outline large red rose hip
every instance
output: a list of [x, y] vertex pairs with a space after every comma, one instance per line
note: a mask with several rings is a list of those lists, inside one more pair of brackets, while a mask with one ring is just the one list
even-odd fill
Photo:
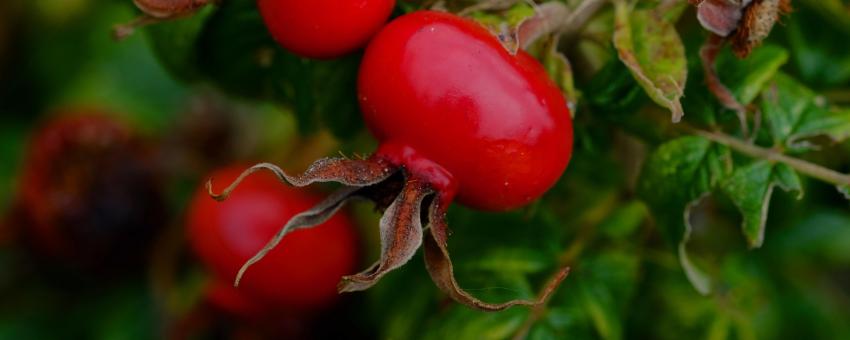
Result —
[[486, 210], [503, 210], [525, 205], [550, 188], [563, 172], [570, 157], [572, 138], [570, 114], [561, 91], [549, 78], [539, 62], [522, 50], [513, 56], [484, 28], [475, 23], [450, 14], [434, 12], [417, 12], [392, 21], [370, 44], [363, 59], [359, 75], [358, 90], [364, 119], [375, 136], [383, 143], [409, 147], [421, 156], [445, 168], [458, 183], [458, 198], [464, 204]]
[[[570, 114], [562, 94], [537, 61], [523, 51], [514, 55], [506, 51], [497, 39], [477, 23], [447, 13], [417, 12], [399, 18], [387, 25], [370, 43], [363, 58], [358, 83], [360, 102], [367, 125], [380, 142], [380, 148], [368, 159], [329, 158], [317, 161], [301, 176], [290, 176], [271, 164], [258, 164], [243, 173], [243, 177], [261, 169], [271, 170], [282, 180], [297, 186], [330, 181], [340, 182], [347, 186], [320, 204], [293, 218], [267, 246], [243, 267], [243, 271], [261, 258], [291, 230], [308, 227], [325, 219], [349, 199], [364, 198], [373, 200], [384, 213], [380, 223], [382, 249], [380, 261], [364, 272], [343, 278], [339, 291], [355, 291], [369, 288], [388, 272], [406, 263], [424, 242], [426, 266], [434, 282], [454, 300], [484, 310], [499, 310], [518, 304], [532, 305], [544, 300], [566, 275], [566, 269], [554, 277], [540, 301], [510, 301], [500, 304], [489, 304], [476, 299], [461, 289], [455, 281], [447, 247], [447, 228], [445, 217], [448, 206], [456, 196], [461, 203], [485, 210], [504, 210], [519, 207], [539, 197], [555, 183], [565, 169], [572, 151], [572, 130]], [[215, 198], [223, 199], [240, 183], [238, 179]]]
[[395, 0], [258, 0], [258, 6], [268, 29], [275, 40], [285, 49], [302, 56], [321, 59], [338, 57], [365, 46], [368, 41], [384, 24], [395, 5]]

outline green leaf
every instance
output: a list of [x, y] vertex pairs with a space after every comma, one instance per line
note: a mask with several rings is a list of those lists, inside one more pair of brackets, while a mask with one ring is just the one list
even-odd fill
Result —
[[828, 108], [820, 97], [810, 90], [787, 75], [779, 73], [775, 76], [769, 86], [763, 93], [762, 111], [769, 127], [775, 143], [799, 151], [807, 149], [809, 145], [800, 141], [804, 139], [821, 135], [830, 137], [834, 142], [840, 142], [850, 137], [850, 109]]
[[271, 99], [283, 97], [291, 101], [295, 94], [289, 78], [298, 76], [297, 71], [303, 71], [303, 66], [299, 58], [281, 49], [270, 36], [257, 9], [256, 2], [249, 0], [222, 1], [211, 17], [207, 19], [204, 30], [198, 42], [197, 51], [199, 66], [202, 72], [218, 86], [233, 94], [255, 99]]
[[164, 22], [149, 26], [145, 31], [151, 48], [164, 68], [181, 81], [194, 81], [199, 77], [197, 47], [198, 39], [208, 18], [215, 10], [215, 6], [205, 6], [188, 17]]
[[770, 86], [764, 92], [761, 108], [768, 126], [776, 144], [784, 145], [788, 145], [792, 144], [792, 137], [803, 118], [813, 105], [814, 93], [789, 77], [782, 74], [775, 76]]
[[711, 289], [710, 280], [689, 258], [686, 248], [691, 232], [689, 217], [690, 209], [706, 195], [712, 192], [731, 171], [730, 151], [727, 147], [713, 143], [701, 137], [688, 136], [676, 139], [661, 145], [648, 159], [641, 176], [639, 192], [649, 205], [655, 214], [659, 225], [665, 233], [670, 241], [677, 245], [680, 262], [689, 280], [700, 293], [707, 294]]
[[647, 96], [635, 80], [630, 74], [628, 69], [620, 60], [611, 60], [594, 76], [584, 90], [588, 103], [594, 112], [599, 112], [616, 116], [618, 118], [631, 114], [638, 110], [641, 106], [647, 102]]
[[580, 94], [575, 86], [573, 69], [571, 64], [567, 58], [557, 49], [559, 36], [555, 35], [551, 35], [544, 40], [540, 59], [548, 74], [553, 81], [558, 85], [565, 96], [571, 112], [574, 116]]
[[519, 31], [521, 25], [527, 20], [535, 16], [535, 10], [528, 3], [522, 2], [516, 2], [514, 5], [497, 13], [486, 12], [481, 10], [470, 13], [472, 18], [490, 30], [493, 35], [497, 36], [504, 47], [512, 53], [516, 53], [521, 46]]
[[793, 58], [793, 62], [799, 72], [799, 76], [808, 84], [816, 86], [833, 86], [840, 85], [850, 80], [850, 56], [846, 51], [846, 43], [850, 37], [850, 14], [846, 10], [840, 0], [802, 0], [802, 6], [795, 6], [795, 12], [782, 21], [788, 22], [784, 28]]
[[217, 85], [230, 93], [254, 99], [271, 101], [291, 107], [297, 119], [299, 132], [303, 134], [315, 133], [321, 128], [327, 128], [337, 137], [343, 140], [351, 139], [362, 127], [356, 93], [356, 80], [360, 59], [359, 54], [333, 60], [324, 61], [305, 59], [283, 50], [270, 36], [257, 9], [255, 0], [233, 0], [222, 3], [206, 23], [197, 46], [198, 63], [203, 74]]
[[850, 200], [850, 185], [842, 185], [837, 187], [838, 191], [847, 199]]
[[[455, 303], [447, 312], [430, 319], [424, 330], [424, 334], [416, 335], [424, 339], [508, 339], [516, 333], [529, 315], [529, 308], [512, 308], [499, 312], [483, 312]], [[478, 296], [484, 295], [493, 301], [499, 301], [495, 296], [514, 297], [521, 295], [527, 298], [533, 297], [534, 293], [523, 276], [507, 275], [496, 277], [491, 276], [487, 278], [487, 286], [481, 286], [480, 290], [470, 290]]]
[[747, 105], [753, 101], [778, 71], [780, 67], [788, 61], [788, 53], [784, 48], [767, 44], [756, 49], [745, 59], [740, 59], [736, 57], [727, 49], [719, 56], [716, 65], [719, 77], [741, 104]]
[[429, 328], [421, 338], [426, 339], [454, 339], [465, 340], [490, 339], [497, 340], [511, 338], [522, 324], [528, 313], [528, 309], [516, 308], [496, 313], [488, 313], [476, 311], [462, 307], [454, 307], [447, 316], [434, 323], [434, 327]]
[[795, 139], [798, 139], [823, 135], [828, 137], [835, 142], [841, 142], [850, 137], [850, 109], [843, 108], [822, 109], [816, 106], [804, 117], [804, 119], [796, 130]]
[[359, 55], [353, 55], [332, 61], [316, 62], [311, 76], [315, 79], [313, 91], [318, 99], [315, 104], [315, 109], [322, 126], [326, 127], [338, 138], [345, 141], [351, 139], [363, 126], [363, 121], [360, 112], [356, 90], [357, 76], [361, 59]]
[[680, 102], [687, 78], [687, 63], [683, 44], [673, 24], [663, 19], [663, 14], [650, 10], [632, 10], [630, 3], [626, 0], [615, 0], [615, 14], [616, 27], [614, 32], [613, 41], [620, 59], [629, 69], [634, 77], [650, 97], [658, 104], [672, 111], [672, 120], [677, 123], [685, 113]]
[[743, 216], [742, 230], [751, 248], [761, 247], [764, 237], [768, 208], [774, 187], [778, 186], [786, 191], [794, 191], [798, 194], [798, 198], [802, 197], [802, 190], [799, 177], [794, 170], [783, 164], [775, 164], [765, 161], [757, 161], [744, 167], [739, 167], [721, 187], [740, 210]]
[[494, 272], [522, 274], [538, 273], [554, 266], [554, 259], [539, 250], [534, 248], [516, 247], [510, 248], [500, 248], [487, 250], [475, 258], [463, 262], [458, 264], [458, 270], [478, 270]]
[[425, 320], [433, 315], [434, 305], [439, 302], [438, 290], [433, 284], [424, 267], [415, 265], [423, 262], [420, 254], [409, 263], [383, 278], [376, 286], [366, 292], [369, 299], [368, 315], [381, 315], [379, 328], [381, 339], [407, 339], [420, 336]]
[[594, 327], [601, 338], [614, 340], [623, 338], [623, 334], [626, 311], [630, 298], [635, 291], [634, 287], [630, 287], [628, 283], [636, 280], [639, 267], [637, 259], [622, 251], [609, 250], [604, 253], [582, 259], [582, 269], [576, 273], [580, 284], [579, 286], [582, 304], [591, 317]]
[[600, 293], [598, 289], [584, 285], [582, 288], [582, 300], [586, 309], [591, 316], [591, 318], [597, 331], [603, 339], [615, 340], [622, 338], [622, 325], [615, 312], [611, 308], [612, 301], [610, 301], [610, 296]]
[[[765, 45], [754, 50], [748, 58], [742, 60], [736, 57], [730, 50], [726, 49], [721, 52], [716, 63], [716, 68], [718, 75], [723, 83], [737, 100], [744, 105], [750, 104], [762, 90], [788, 58], [788, 53], [783, 49], [774, 45]], [[731, 122], [738, 124], [739, 119], [733, 112], [721, 106], [717, 99], [705, 86], [706, 82], [701, 63], [696, 61], [700, 59], [698, 53], [691, 53], [689, 57], [691, 62], [690, 71], [693, 76], [689, 77], [682, 105], [687, 109], [687, 117], [690, 122], [706, 126], [716, 126]]]
[[647, 219], [648, 215], [647, 208], [643, 202], [636, 200], [623, 205], [612, 212], [598, 227], [601, 232], [612, 238], [619, 239], [628, 237], [634, 233], [643, 222]]
[[847, 244], [850, 244], [850, 217], [845, 210], [837, 209], [826, 209], [822, 207], [816, 207], [815, 209], [806, 211], [806, 215], [797, 223], [795, 223], [789, 228], [778, 231], [776, 236], [773, 240], [765, 249], [774, 252], [776, 257], [784, 258], [788, 261], [804, 261], [824, 263], [828, 263], [846, 267], [850, 262], [850, 254], [847, 250]]
[[850, 34], [850, 11], [847, 10], [847, 0], [798, 0], [797, 3], [801, 4], [800, 8], [795, 8], [794, 16], [802, 16], [801, 12], [808, 10], [818, 20], [810, 22], [815, 26], [826, 23], [830, 24], [830, 28], [834, 28], [846, 34]]
[[731, 330], [729, 317], [728, 315], [718, 314], [715, 318], [710, 327], [707, 336], [708, 340], [724, 340], [729, 338], [729, 334]]

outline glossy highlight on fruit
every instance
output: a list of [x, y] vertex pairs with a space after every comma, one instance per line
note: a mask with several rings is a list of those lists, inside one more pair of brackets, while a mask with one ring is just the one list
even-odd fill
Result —
[[466, 205], [487, 210], [505, 210], [525, 205], [550, 188], [566, 168], [572, 150], [572, 128], [569, 110], [563, 95], [536, 60], [523, 50], [512, 56], [489, 31], [476, 23], [450, 14], [435, 12], [417, 12], [397, 19], [387, 26], [369, 45], [361, 65], [358, 90], [364, 119], [372, 132], [383, 143], [397, 146], [382, 148], [377, 154], [393, 153], [403, 146], [444, 168], [458, 184], [458, 199]]
[[[209, 197], [203, 188], [196, 193], [192, 200], [188, 215], [188, 237], [198, 256], [218, 280], [230, 282], [244, 262], [254, 255], [279, 229], [282, 223], [319, 202], [321, 198], [306, 191], [279, 185], [271, 175], [262, 174], [247, 179], [228, 201], [218, 202]], [[273, 309], [311, 310], [325, 307], [337, 298], [336, 285], [341, 276], [350, 272], [357, 263], [357, 238], [354, 226], [343, 214], [337, 214], [316, 228], [294, 232], [282, 242], [281, 250], [269, 254], [263, 262], [257, 264], [254, 272], [242, 282], [237, 291], [250, 300]], [[215, 171], [210, 177], [224, 181], [233, 181], [243, 168], [231, 167]]]
[[298, 55], [313, 58], [324, 59], [342, 56], [366, 45], [368, 41], [384, 24], [395, 6], [395, 0], [258, 0], [258, 6], [268, 29], [274, 39], [284, 48]]
[[538, 305], [547, 299], [568, 273], [568, 267], [554, 274], [537, 300], [512, 300], [500, 303], [483, 302], [462, 289], [455, 278], [447, 246], [448, 232], [446, 217], [448, 207], [456, 197], [463, 204], [486, 210], [506, 210], [522, 206], [539, 197], [555, 183], [565, 170], [572, 151], [572, 122], [565, 98], [537, 61], [525, 52], [509, 53], [494, 36], [477, 23], [446, 13], [422, 11], [400, 17], [383, 28], [371, 41], [362, 60], [358, 82], [358, 94], [365, 121], [381, 145], [369, 159], [329, 158], [318, 160], [303, 174], [293, 177], [272, 164], [262, 163], [251, 167], [219, 194], [214, 193], [209, 182], [210, 195], [223, 201], [252, 173], [262, 170], [272, 171], [281, 181], [300, 187], [319, 182], [338, 182], [345, 186], [322, 202], [290, 219], [277, 235], [242, 267], [236, 278], [237, 285], [246, 270], [269, 254], [291, 231], [310, 227], [331, 216], [343, 205], [353, 199], [370, 199], [383, 214], [380, 224], [382, 250], [379, 261], [360, 273], [343, 277], [338, 287], [340, 292], [361, 291], [375, 285], [385, 274], [407, 263], [419, 248], [423, 248], [426, 267], [434, 283], [449, 297], [468, 306], [486, 311], [497, 311], [517, 305]]

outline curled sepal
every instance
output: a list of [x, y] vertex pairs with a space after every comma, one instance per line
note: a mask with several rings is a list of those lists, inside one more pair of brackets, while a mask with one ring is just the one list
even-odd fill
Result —
[[133, 0], [134, 4], [143, 12], [147, 15], [156, 18], [164, 19], [165, 18], [172, 18], [187, 15], [208, 4], [219, 2], [212, 0]]
[[500, 311], [516, 305], [537, 306], [546, 303], [556, 289], [569, 273], [569, 267], [563, 268], [550, 279], [536, 300], [511, 300], [506, 302], [495, 304], [484, 302], [474, 297], [464, 290], [460, 288], [454, 276], [452, 263], [447, 248], [448, 229], [445, 220], [445, 209], [439, 199], [435, 199], [429, 208], [429, 226], [430, 232], [424, 236], [424, 250], [426, 267], [432, 279], [438, 288], [454, 300], [464, 305], [484, 311]]
[[429, 186], [414, 179], [408, 179], [400, 193], [385, 211], [380, 221], [381, 248], [381, 256], [379, 262], [373, 265], [368, 269], [358, 274], [344, 277], [337, 288], [341, 292], [348, 292], [365, 290], [377, 283], [385, 274], [407, 263], [415, 254], [422, 242], [423, 235], [421, 217], [421, 211], [424, 199], [434, 192]]
[[380, 160], [353, 160], [345, 158], [326, 158], [315, 162], [302, 174], [298, 176], [292, 176], [285, 173], [281, 168], [269, 163], [262, 163], [255, 165], [244, 171], [226, 188], [219, 194], [214, 193], [212, 186], [212, 178], [207, 183], [207, 189], [210, 196], [219, 201], [225, 200], [239, 185], [246, 177], [260, 170], [268, 170], [275, 174], [281, 182], [301, 187], [317, 182], [338, 182], [347, 186], [334, 193], [311, 209], [296, 215], [286, 223], [270, 241], [253, 257], [246, 262], [239, 271], [235, 280], [236, 287], [248, 268], [255, 263], [259, 261], [271, 250], [276, 247], [289, 232], [300, 229], [304, 229], [319, 225], [326, 221], [348, 201], [355, 198], [367, 198], [368, 191], [364, 187], [384, 181], [392, 175], [398, 168]]
[[212, 178], [207, 183], [207, 188], [210, 196], [219, 201], [226, 199], [237, 186], [248, 176], [260, 170], [267, 170], [273, 173], [282, 182], [300, 187], [319, 182], [338, 182], [347, 186], [360, 187], [372, 185], [380, 182], [392, 175], [397, 168], [381, 160], [365, 160], [342, 158], [324, 158], [315, 162], [302, 174], [298, 176], [292, 176], [287, 174], [278, 166], [268, 163], [257, 164], [246, 170], [234, 181], [218, 195], [212, 191]]
[[720, 36], [711, 34], [700, 50], [700, 56], [708, 88], [712, 93], [725, 108], [735, 111], [738, 118], [743, 133], [748, 135], [747, 108], [737, 100], [729, 88], [724, 85], [718, 76], [715, 64], [718, 56], [726, 40]]
[[149, 25], [163, 22], [191, 15], [197, 11], [210, 4], [218, 3], [218, 0], [132, 0], [137, 8], [143, 12], [143, 14], [129, 22], [120, 24], [114, 26], [112, 32], [113, 38], [117, 40], [121, 40], [133, 34], [136, 29]]
[[350, 200], [359, 197], [356, 192], [361, 188], [351, 187], [346, 187], [334, 193], [318, 204], [311, 209], [298, 214], [291, 218], [260, 251], [245, 263], [240, 269], [234, 281], [234, 286], [238, 286], [242, 277], [250, 266], [251, 266], [265, 257], [267, 253], [276, 247], [286, 235], [295, 230], [310, 228], [322, 224], [335, 214], [342, 206]]

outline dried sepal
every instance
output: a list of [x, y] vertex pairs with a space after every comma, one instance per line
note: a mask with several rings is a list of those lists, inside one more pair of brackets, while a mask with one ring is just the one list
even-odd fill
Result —
[[133, 0], [136, 7], [144, 13], [130, 22], [119, 24], [114, 26], [112, 32], [113, 38], [117, 40], [121, 40], [133, 34], [136, 29], [149, 25], [178, 18], [192, 14], [207, 5], [217, 3], [219, 0]]
[[700, 56], [705, 76], [706, 84], [709, 90], [718, 100], [722, 105], [728, 109], [735, 111], [740, 123], [743, 134], [748, 134], [747, 115], [747, 108], [736, 99], [732, 93], [721, 81], [717, 73], [715, 65], [717, 57], [725, 43], [725, 39], [716, 35], [711, 35], [700, 50]]
[[484, 311], [500, 311], [516, 305], [535, 306], [546, 303], [556, 289], [569, 273], [569, 267], [563, 268], [550, 279], [536, 300], [512, 300], [501, 303], [488, 303], [476, 298], [460, 287], [454, 276], [453, 267], [447, 247], [448, 228], [445, 219], [446, 212], [439, 199], [435, 199], [429, 208], [429, 231], [424, 238], [424, 251], [426, 267], [432, 279], [439, 289], [455, 301], [473, 308]]
[[[277, 166], [267, 163], [258, 164], [246, 170], [219, 194], [213, 193], [211, 180], [207, 184], [209, 195], [218, 200], [224, 200], [236, 189], [242, 180], [256, 171], [267, 170], [275, 174], [281, 182], [301, 187], [317, 182], [338, 182], [347, 185], [314, 207], [293, 217], [280, 230], [256, 255], [247, 261], [239, 271], [235, 280], [236, 286], [250, 266], [259, 261], [278, 245], [286, 235], [295, 230], [310, 228], [324, 223], [346, 203], [354, 199], [367, 199], [375, 202], [378, 209], [384, 211], [380, 224], [381, 243], [382, 247], [380, 260], [361, 273], [343, 277], [338, 287], [339, 292], [348, 292], [364, 290], [374, 285], [387, 273], [407, 263], [424, 242], [426, 266], [436, 285], [452, 299], [467, 306], [485, 311], [497, 311], [518, 305], [535, 306], [545, 303], [568, 274], [569, 268], [565, 268], [556, 273], [546, 285], [536, 300], [513, 300], [497, 304], [483, 302], [460, 288], [454, 277], [453, 268], [447, 248], [448, 227], [445, 222], [445, 215], [448, 202], [426, 182], [421, 181], [382, 159], [373, 157], [365, 160], [353, 160], [345, 158], [330, 158], [317, 161], [309, 169], [299, 176], [288, 175]], [[428, 210], [426, 215], [422, 210], [426, 205]], [[430, 229], [424, 234], [423, 229]]]
[[318, 225], [324, 222], [340, 209], [345, 203], [352, 199], [369, 197], [364, 187], [384, 181], [392, 175], [398, 168], [379, 160], [355, 160], [344, 158], [326, 158], [316, 162], [307, 169], [303, 174], [296, 176], [287, 175], [279, 166], [268, 163], [260, 163], [244, 171], [227, 187], [221, 193], [217, 194], [212, 190], [212, 178], [207, 183], [207, 189], [210, 196], [219, 201], [225, 200], [239, 185], [246, 177], [260, 170], [266, 170], [271, 172], [283, 183], [301, 187], [318, 182], [338, 182], [347, 185], [311, 209], [295, 216], [285, 224], [266, 246], [244, 264], [237, 275], [234, 285], [238, 285], [241, 278], [249, 267], [263, 258], [267, 253], [278, 245], [285, 235], [294, 230], [304, 229]]
[[365, 290], [377, 283], [385, 274], [407, 263], [415, 254], [421, 245], [423, 236], [421, 218], [421, 209], [423, 202], [427, 196], [433, 194], [433, 190], [429, 186], [414, 179], [408, 179], [400, 193], [386, 210], [380, 220], [381, 254], [379, 262], [362, 272], [355, 275], [345, 276], [338, 286], [339, 292], [348, 292]]
[[790, 0], [755, 0], [745, 10], [737, 31], [730, 38], [733, 52], [740, 58], [745, 58], [751, 53], [752, 49], [760, 45], [764, 39], [768, 36], [774, 26], [779, 20], [780, 16], [790, 13], [792, 9], [791, 7]]
[[163, 19], [177, 17], [191, 13], [202, 7], [214, 2], [214, 0], [133, 0], [134, 4], [145, 14], [154, 18]]
[[292, 217], [257, 254], [251, 258], [242, 266], [238, 272], [234, 282], [234, 286], [238, 286], [242, 278], [246, 272], [251, 266], [265, 257], [267, 253], [276, 247], [286, 235], [293, 231], [302, 229], [306, 229], [320, 225], [332, 217], [344, 204], [353, 199], [358, 198], [357, 191], [360, 188], [352, 187], [346, 187], [336, 192], [315, 206], [311, 209], [298, 214]]
[[790, 0], [689, 0], [689, 2], [697, 7], [697, 16], [699, 21], [704, 28], [721, 37], [728, 38], [732, 44], [733, 51], [739, 58], [744, 58], [767, 37], [774, 26], [781, 16], [791, 12], [791, 5]]
[[383, 181], [391, 176], [397, 168], [383, 161], [377, 160], [366, 160], [342, 158], [324, 158], [313, 163], [303, 174], [296, 176], [289, 175], [276, 165], [268, 163], [257, 164], [246, 170], [235, 180], [219, 194], [214, 194], [212, 190], [212, 178], [207, 183], [207, 188], [211, 197], [220, 201], [226, 199], [246, 177], [260, 170], [266, 170], [272, 172], [281, 182], [295, 186], [301, 187], [320, 182], [337, 182], [348, 186], [361, 187], [372, 185]]
[[[730, 42], [735, 55], [740, 58], [746, 58], [756, 46], [760, 45], [770, 32], [780, 16], [791, 11], [790, 0], [703, 0], [705, 1], [690, 1], [697, 6], [699, 19], [702, 25], [713, 33], [700, 50], [700, 57], [702, 62], [708, 88], [723, 106], [736, 112], [742, 132], [746, 135], [750, 135], [747, 119], [748, 108], [739, 102], [732, 93], [719, 79], [715, 66], [716, 59], [726, 41]], [[756, 119], [756, 127], [760, 121]]]
[[751, 0], [701, 0], [697, 1], [691, 0], [689, 2], [697, 7], [697, 17], [701, 25], [706, 29], [722, 37], [727, 37], [737, 29], [744, 12], [744, 8], [750, 4]]

